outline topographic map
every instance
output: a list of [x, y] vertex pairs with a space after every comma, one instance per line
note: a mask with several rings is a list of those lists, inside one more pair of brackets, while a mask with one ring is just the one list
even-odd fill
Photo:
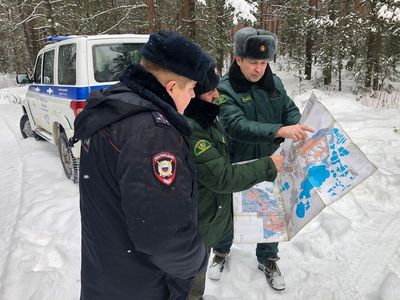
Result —
[[287, 138], [276, 152], [284, 156], [284, 164], [283, 171], [279, 173], [274, 183], [262, 182], [245, 191], [233, 194], [234, 208], [234, 234], [235, 242], [245, 243], [285, 241], [290, 239], [326, 206], [339, 199], [372, 174], [377, 169], [352, 141], [325, 107], [312, 95], [305, 108], [300, 122], [314, 129], [314, 133], [310, 134], [305, 141], [295, 143]]

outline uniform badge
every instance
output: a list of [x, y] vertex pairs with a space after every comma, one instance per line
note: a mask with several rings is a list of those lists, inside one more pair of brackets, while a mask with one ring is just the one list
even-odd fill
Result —
[[261, 52], [265, 52], [266, 50], [266, 46], [265, 45], [261, 45], [260, 48], [260, 49]]
[[241, 99], [243, 103], [245, 103], [249, 102], [253, 100], [251, 96], [249, 95], [244, 95], [246, 96], [242, 96]]
[[211, 143], [209, 141], [205, 140], [201, 140], [197, 141], [194, 147], [194, 152], [195, 156], [198, 156], [206, 151], [210, 148], [211, 148]]
[[226, 95], [221, 95], [213, 101], [214, 104], [219, 105], [223, 103], [227, 102], [228, 98]]
[[160, 152], [153, 156], [153, 160], [152, 161], [154, 174], [156, 175], [156, 178], [164, 184], [169, 186], [174, 180], [175, 179], [176, 171], [176, 157], [172, 154], [168, 152]]

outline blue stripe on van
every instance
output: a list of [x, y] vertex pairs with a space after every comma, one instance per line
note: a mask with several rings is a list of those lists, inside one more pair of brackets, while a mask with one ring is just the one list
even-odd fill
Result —
[[91, 90], [95, 90], [107, 88], [111, 84], [105, 85], [86, 87], [63, 86], [47, 85], [43, 85], [33, 84], [29, 86], [28, 93], [34, 93], [45, 94], [51, 96], [58, 97], [70, 100], [86, 100]]

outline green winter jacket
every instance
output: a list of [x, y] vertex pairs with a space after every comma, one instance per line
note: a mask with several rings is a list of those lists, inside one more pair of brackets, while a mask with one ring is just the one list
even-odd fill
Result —
[[228, 147], [220, 125], [218, 121], [219, 106], [197, 99], [193, 99], [186, 110], [185, 113], [192, 128], [192, 135], [186, 138], [192, 149], [197, 169], [199, 204], [199, 230], [207, 247], [212, 247], [218, 243], [231, 230], [233, 225], [232, 218], [233, 213], [232, 204], [232, 193], [244, 190], [249, 188], [255, 184], [264, 181], [273, 181], [276, 176], [276, 169], [271, 157], [264, 157], [258, 160], [242, 164], [232, 165], [229, 159]]
[[259, 82], [255, 83], [248, 82], [241, 72], [239, 66], [234, 62], [231, 66], [229, 72], [222, 79], [218, 87], [221, 95], [215, 103], [219, 104], [221, 109], [220, 114], [220, 119], [226, 134], [230, 139], [229, 143], [231, 156], [233, 162], [244, 161], [270, 155], [276, 150], [283, 139], [275, 137], [277, 130], [283, 126], [297, 124], [301, 116], [297, 107], [287, 94], [281, 81], [277, 76], [273, 75], [268, 64], [264, 77]]

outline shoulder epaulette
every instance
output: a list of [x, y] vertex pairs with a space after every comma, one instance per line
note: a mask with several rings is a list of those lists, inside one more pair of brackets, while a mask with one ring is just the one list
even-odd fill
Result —
[[152, 111], [154, 112], [151, 112], [153, 118], [156, 124], [163, 124], [169, 126], [170, 126], [170, 125], [169, 121], [165, 118], [163, 114], [157, 111]]

